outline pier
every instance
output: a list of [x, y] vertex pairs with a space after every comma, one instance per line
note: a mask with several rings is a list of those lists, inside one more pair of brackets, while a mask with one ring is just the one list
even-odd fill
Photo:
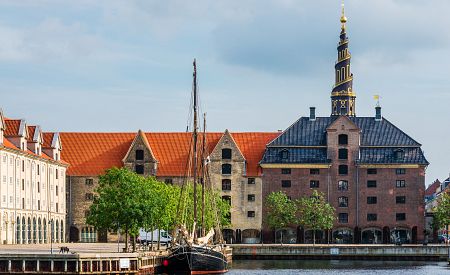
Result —
[[255, 245], [241, 244], [231, 244], [233, 251], [233, 259], [310, 259], [333, 260], [416, 260], [439, 261], [449, 261], [449, 255], [450, 247], [439, 245], [403, 245], [399, 246], [393, 245], [324, 245], [320, 244], [316, 245], [274, 244], [259, 244]]

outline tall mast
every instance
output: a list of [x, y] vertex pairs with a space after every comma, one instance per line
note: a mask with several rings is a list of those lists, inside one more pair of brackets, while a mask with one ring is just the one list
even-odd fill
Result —
[[195, 227], [197, 222], [197, 171], [198, 173], [197, 164], [197, 122], [197, 76], [196, 61], [194, 58], [193, 65], [194, 69], [193, 76], [193, 104], [194, 114], [193, 137], [193, 191], [194, 195], [193, 202], [194, 226], [194, 231], [193, 229], [194, 234], [193, 239], [194, 237], [194, 243], [198, 242], [197, 241], [197, 236]]
[[203, 116], [203, 138], [202, 143], [203, 141], [202, 148], [202, 198], [201, 196], [202, 203], [201, 216], [201, 220], [202, 236], [205, 236], [206, 232], [205, 227], [204, 214], [205, 216], [205, 196], [206, 176], [206, 168], [207, 170], [206, 164], [207, 166], [206, 159], [206, 113], [204, 113]]

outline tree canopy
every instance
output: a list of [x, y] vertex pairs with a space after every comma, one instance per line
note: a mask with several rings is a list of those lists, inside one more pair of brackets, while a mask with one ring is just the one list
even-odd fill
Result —
[[436, 207], [434, 209], [434, 218], [436, 222], [436, 225], [440, 228], [444, 228], [450, 225], [450, 193], [446, 192], [444, 192], [438, 199], [438, 203]]
[[296, 222], [296, 215], [297, 209], [295, 203], [289, 199], [287, 195], [281, 191], [270, 193], [266, 199], [265, 204], [267, 211], [267, 222], [270, 228], [277, 229], [285, 227], [291, 224]]

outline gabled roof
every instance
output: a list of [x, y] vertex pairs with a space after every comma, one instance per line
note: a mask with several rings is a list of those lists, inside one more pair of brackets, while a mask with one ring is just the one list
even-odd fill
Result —
[[5, 119], [6, 128], [4, 134], [7, 137], [13, 137], [20, 136], [20, 131], [21, 121], [23, 120], [17, 119]]
[[[349, 117], [349, 119], [357, 125], [361, 130], [361, 146], [421, 146], [421, 145], [390, 122], [384, 118], [380, 121], [375, 121], [375, 117]], [[326, 130], [329, 125], [335, 121], [337, 117], [317, 117], [315, 121], [310, 121], [308, 117], [302, 117], [293, 124], [281, 134], [278, 138], [271, 142], [268, 146], [326, 146]]]
[[27, 139], [29, 141], [35, 141], [34, 138], [36, 127], [37, 126], [27, 126], [28, 130], [28, 134]]
[[149, 152], [152, 158], [154, 158], [154, 155], [145, 134], [142, 130], [138, 130], [138, 132], [134, 138], [127, 152], [123, 158], [122, 160], [124, 163], [133, 148], [138, 139], [141, 139], [144, 144], [146, 149], [150, 151]]
[[404, 155], [403, 159], [396, 159], [395, 154], [398, 149], [393, 147], [377, 148], [366, 148], [362, 147], [360, 150], [360, 158], [358, 161], [359, 164], [417, 164], [428, 165], [429, 163], [426, 159], [420, 147], [410, 147], [402, 148]]
[[437, 189], [441, 184], [441, 183], [437, 178], [433, 183], [426, 188], [425, 192], [425, 196], [431, 196], [435, 194]]
[[[62, 150], [62, 158], [70, 164], [68, 171], [68, 175], [91, 176], [103, 174], [108, 168], [124, 166], [122, 160], [127, 153], [136, 135], [135, 133], [60, 133], [61, 139], [64, 146], [64, 150]], [[175, 177], [184, 175], [190, 147], [192, 134], [184, 132], [180, 133], [145, 133], [146, 138], [158, 163], [157, 170], [157, 176]], [[258, 163], [262, 156], [266, 144], [278, 135], [277, 133], [231, 133], [237, 144], [247, 160], [247, 176], [254, 176], [258, 175]], [[207, 133], [207, 149], [209, 153], [213, 150], [223, 133], [217, 133]]]

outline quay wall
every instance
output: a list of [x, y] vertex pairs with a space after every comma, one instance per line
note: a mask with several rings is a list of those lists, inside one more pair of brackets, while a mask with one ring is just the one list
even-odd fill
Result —
[[318, 259], [341, 260], [420, 260], [445, 261], [449, 259], [450, 247], [446, 246], [424, 246], [404, 245], [400, 246], [390, 245], [301, 245], [263, 245], [231, 245], [233, 252], [233, 259]]

